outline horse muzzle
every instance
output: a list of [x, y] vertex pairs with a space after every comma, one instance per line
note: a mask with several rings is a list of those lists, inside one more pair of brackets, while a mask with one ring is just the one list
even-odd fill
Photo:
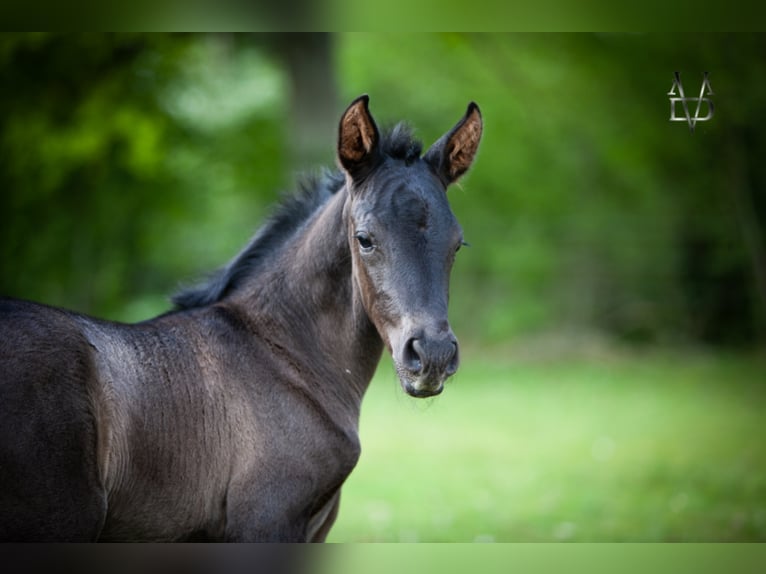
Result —
[[403, 388], [410, 396], [421, 398], [438, 395], [443, 391], [445, 381], [457, 371], [459, 363], [459, 352], [457, 339], [449, 328], [431, 335], [426, 331], [417, 332], [410, 336], [404, 338], [404, 342], [394, 353], [394, 362]]

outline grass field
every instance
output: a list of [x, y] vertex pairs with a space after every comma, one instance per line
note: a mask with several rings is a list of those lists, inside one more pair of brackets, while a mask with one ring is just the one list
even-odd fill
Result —
[[583, 357], [484, 358], [469, 351], [463, 353], [463, 366], [441, 396], [421, 402], [402, 393], [387, 358], [366, 395], [361, 420], [362, 458], [343, 489], [340, 514], [328, 541], [532, 542], [543, 541], [766, 541], [766, 362], [763, 357], [722, 356], [697, 353], [605, 353]]

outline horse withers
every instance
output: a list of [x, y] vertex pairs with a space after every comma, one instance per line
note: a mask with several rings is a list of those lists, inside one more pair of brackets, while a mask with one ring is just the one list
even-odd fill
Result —
[[282, 205], [239, 255], [204, 284], [175, 296], [176, 310], [140, 324], [118, 324], [35, 303], [0, 299], [0, 539], [48, 541], [134, 540], [323, 541], [337, 515], [341, 487], [359, 458], [358, 422], [362, 398], [386, 346], [391, 354], [403, 389], [415, 398], [437, 395], [458, 366], [458, 345], [447, 319], [449, 275], [464, 236], [447, 202], [446, 188], [470, 168], [483, 131], [479, 108], [471, 102], [463, 118], [425, 153], [403, 123], [381, 134], [369, 111], [367, 95], [352, 102], [340, 119], [337, 149], [340, 171], [316, 178]]

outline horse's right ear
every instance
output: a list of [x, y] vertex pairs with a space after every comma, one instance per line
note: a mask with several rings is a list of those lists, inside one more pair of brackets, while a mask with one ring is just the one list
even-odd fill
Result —
[[339, 128], [338, 145], [338, 159], [341, 166], [353, 179], [361, 176], [374, 165], [379, 153], [379, 134], [378, 129], [368, 109], [369, 96], [365, 94], [355, 99], [348, 107], [341, 117]]

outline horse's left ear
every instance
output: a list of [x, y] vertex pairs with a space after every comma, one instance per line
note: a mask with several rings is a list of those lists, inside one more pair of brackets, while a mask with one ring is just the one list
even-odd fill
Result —
[[464, 116], [453, 128], [432, 145], [423, 158], [432, 166], [446, 185], [453, 183], [467, 171], [474, 160], [482, 134], [483, 125], [480, 111], [477, 103], [471, 102], [468, 107]]

